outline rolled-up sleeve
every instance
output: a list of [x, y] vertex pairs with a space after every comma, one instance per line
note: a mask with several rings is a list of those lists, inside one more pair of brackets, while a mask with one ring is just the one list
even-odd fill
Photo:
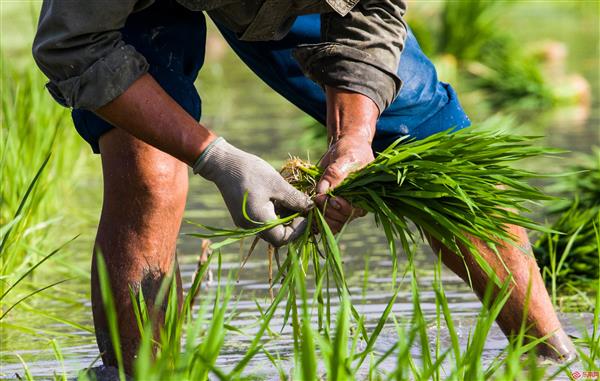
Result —
[[406, 37], [407, 29], [403, 18], [406, 8], [404, 0], [326, 0], [333, 11], [321, 15], [321, 32], [322, 44], [300, 45], [293, 53], [307, 76], [323, 86], [327, 85], [363, 94], [373, 100], [382, 112], [390, 105], [400, 90], [401, 82], [397, 74], [400, 57]]
[[124, 42], [119, 31], [125, 24], [127, 18], [133, 11], [136, 5], [136, 0], [101, 1], [97, 0], [78, 1], [68, 0], [44, 0], [32, 51], [37, 64], [50, 80], [47, 87], [52, 96], [62, 105], [69, 107], [94, 110], [106, 104], [123, 93], [130, 85], [148, 70], [148, 64], [144, 57], [131, 46]]

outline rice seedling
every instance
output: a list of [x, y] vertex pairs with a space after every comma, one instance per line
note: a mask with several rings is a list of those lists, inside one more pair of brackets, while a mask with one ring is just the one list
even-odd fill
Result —
[[[77, 238], [76, 236], [40, 258], [29, 258], [23, 263], [17, 266], [13, 272], [0, 276], [0, 325], [0, 329], [5, 329], [6, 316], [18, 306], [27, 307], [26, 302], [33, 297], [67, 281], [68, 279], [59, 280], [42, 286], [27, 281], [41, 265], [64, 250], [65, 247]], [[12, 236], [16, 235], [18, 239], [23, 239], [30, 228], [27, 224], [19, 225], [24, 216], [34, 212], [30, 198], [35, 198], [37, 184], [51, 157], [47, 156], [28, 186], [20, 201], [11, 221], [0, 228], [0, 253], [1, 275], [12, 267], [10, 262], [16, 260], [22, 260], [18, 255], [19, 242], [13, 240]], [[85, 331], [90, 329], [67, 319], [54, 316], [32, 308], [27, 309], [39, 316], [43, 316], [52, 320], [81, 329]], [[25, 327], [8, 325], [13, 328], [22, 329]]]
[[[19, 70], [0, 52], [1, 81], [4, 87], [1, 102], [0, 151], [0, 170], [2, 181], [0, 185], [0, 295], [4, 294], [19, 276], [26, 274], [26, 280], [30, 279], [33, 271], [59, 243], [75, 233], [69, 233], [64, 229], [53, 229], [64, 216], [65, 197], [69, 197], [83, 161], [78, 159], [82, 145], [73, 131], [66, 132], [68, 112], [52, 102], [44, 88], [45, 78], [36, 70]], [[20, 280], [21, 288], [26, 283]]]
[[54, 380], [59, 381], [67, 381], [67, 377], [66, 373], [64, 369], [64, 358], [61, 350], [59, 346], [56, 341], [53, 339], [50, 341], [55, 357], [59, 363], [61, 372], [60, 373], [54, 372]]
[[[51, 347], [55, 359], [58, 364], [58, 370], [53, 370], [53, 375], [51, 379], [54, 381], [67, 381], [68, 377], [64, 367], [64, 357], [61, 349], [56, 340], [50, 338], [49, 343]], [[16, 379], [21, 380], [34, 381], [36, 378], [32, 374], [28, 364], [26, 362], [20, 354], [14, 354], [19, 360], [22, 365], [23, 369], [23, 374], [17, 373], [13, 375]], [[4, 379], [6, 374], [0, 374]]]
[[[597, 269], [597, 279], [593, 287], [596, 296], [594, 305], [591, 332], [584, 328], [583, 333], [583, 337], [578, 340], [578, 354], [581, 361], [588, 369], [595, 370], [600, 368], [600, 269]], [[598, 218], [594, 224], [594, 229], [596, 241], [596, 252], [597, 258], [600, 262], [600, 218]]]
[[507, 37], [495, 41], [487, 45], [481, 55], [481, 60], [477, 62], [469, 62], [465, 67], [473, 87], [487, 92], [485, 98], [494, 109], [513, 110], [517, 111], [524, 110], [545, 109], [550, 108], [560, 102], [565, 102], [569, 99], [561, 99], [559, 91], [554, 91], [542, 73], [539, 62], [533, 57], [529, 57], [520, 50], [517, 43]]
[[[59, 284], [65, 281], [59, 281], [35, 290], [19, 298], [16, 302], [10, 303], [9, 300], [14, 292], [15, 288], [34, 272], [39, 266], [62, 250], [66, 244], [64, 244], [51, 252], [27, 268], [24, 269], [16, 280], [11, 283], [7, 279], [11, 279], [16, 276], [18, 272], [5, 275], [0, 277], [0, 309], [0, 321], [2, 321], [11, 310], [26, 300], [35, 295]], [[27, 213], [29, 199], [34, 196], [37, 183], [48, 162], [49, 155], [44, 161], [31, 181], [18, 205], [12, 220], [0, 228], [0, 255], [2, 265], [3, 273], [8, 265], [4, 262], [14, 259], [14, 252], [11, 248], [11, 234], [18, 225], [25, 213]], [[4, 307], [9, 304], [10, 306]]]
[[[60, 329], [54, 329], [38, 323], [48, 321], [90, 332], [90, 328], [70, 320], [68, 316], [59, 316], [35, 305], [33, 301], [41, 297], [65, 303], [81, 304], [79, 296], [63, 294], [65, 281], [75, 276], [68, 266], [57, 266], [63, 253], [72, 249], [71, 243], [77, 233], [58, 226], [58, 222], [66, 216], [71, 207], [68, 201], [73, 193], [74, 185], [86, 161], [78, 157], [83, 146], [68, 124], [68, 111], [57, 105], [49, 98], [44, 86], [46, 80], [38, 70], [28, 70], [34, 63], [17, 68], [12, 60], [6, 59], [4, 51], [0, 50], [0, 80], [2, 84], [2, 93], [0, 119], [0, 232], [0, 330], [4, 351], [12, 346], [4, 334], [18, 332], [38, 338], [58, 337]], [[69, 227], [76, 227], [76, 218], [69, 219]], [[41, 269], [52, 269], [42, 276], [38, 275]], [[29, 319], [21, 319], [26, 312]], [[49, 261], [53, 261], [53, 267], [48, 266]]]
[[[64, 202], [73, 195], [74, 185], [89, 161], [79, 157], [85, 147], [70, 124], [69, 112], [51, 100], [44, 86], [46, 79], [38, 70], [24, 70], [16, 67], [5, 56], [4, 51], [0, 50], [0, 60], [2, 89], [0, 135], [0, 170], [2, 181], [0, 185], [0, 225], [2, 229], [2, 260], [0, 264], [0, 277], [7, 277], [27, 266], [56, 244], [56, 237], [64, 237], [64, 230], [51, 230], [64, 215], [69, 203]], [[24, 68], [28, 69], [33, 66], [33, 62]]]
[[501, 16], [512, 3], [481, 0], [466, 0], [464, 1], [446, 1], [443, 8], [440, 12], [441, 26], [438, 34], [438, 53], [453, 55], [469, 76], [472, 88], [486, 90], [486, 100], [495, 108], [520, 110], [527, 109], [541, 109], [550, 107], [560, 100], [559, 92], [554, 91], [543, 75], [540, 62], [533, 57], [526, 54], [519, 42], [501, 26]]
[[558, 216], [551, 229], [564, 234], [549, 234], [541, 236], [534, 245], [534, 251], [544, 277], [551, 290], [555, 303], [557, 293], [562, 289], [566, 291], [573, 287], [584, 287], [594, 282], [599, 270], [599, 263], [597, 255], [598, 247], [594, 226], [600, 222], [600, 150], [596, 150], [594, 154], [587, 158], [587, 162], [572, 169], [573, 175], [564, 178], [557, 189], [565, 198], [562, 202], [556, 203], [549, 211], [549, 216]]
[[438, 35], [438, 51], [453, 55], [460, 61], [467, 61], [478, 60], [482, 57], [481, 53], [486, 44], [498, 38], [501, 33], [502, 29], [498, 27], [498, 16], [511, 4], [493, 1], [477, 0], [467, 0], [465, 1], [446, 1], [443, 8], [440, 12], [441, 24], [441, 29]]
[[[317, 321], [320, 321], [324, 306], [321, 288], [314, 289], [311, 305], [307, 290], [305, 270], [300, 262], [301, 258], [292, 252], [289, 256], [291, 260], [290, 274], [286, 279], [294, 278], [293, 288], [279, 290], [279, 293], [284, 292], [288, 294], [288, 300], [294, 300], [295, 304], [288, 303], [286, 307], [286, 313], [291, 310], [291, 322], [294, 341], [294, 355], [295, 359], [292, 379], [307, 380], [325, 379], [330, 380], [355, 380], [369, 356], [374, 356], [374, 346], [385, 325], [391, 316], [392, 308], [396, 300], [397, 292], [390, 297], [386, 306], [377, 320], [375, 327], [368, 333], [364, 316], [360, 316], [357, 311], [352, 305], [350, 295], [346, 289], [340, 290], [339, 303], [335, 320], [335, 326], [317, 324], [319, 328], [316, 331], [313, 327], [314, 314], [310, 312], [316, 309]], [[320, 274], [324, 274], [324, 270], [320, 268]], [[359, 350], [359, 341], [363, 342]], [[329, 309], [326, 313], [332, 313]]]
[[[509, 341], [508, 346], [498, 354], [490, 356], [484, 346], [491, 334], [495, 319], [505, 303], [509, 294], [510, 283], [506, 281], [497, 293], [493, 293], [490, 286], [483, 299], [481, 310], [473, 327], [464, 333], [457, 327], [440, 278], [441, 262], [437, 263], [433, 285], [435, 296], [435, 316], [426, 318], [420, 307], [421, 286], [417, 283], [414, 265], [409, 263], [409, 271], [412, 275], [409, 286], [413, 297], [413, 311], [409, 321], [402, 323], [394, 318], [398, 341], [386, 352], [375, 356], [374, 367], [369, 373], [381, 376], [368, 379], [419, 380], [552, 380], [565, 375], [570, 376], [570, 363], [549, 368], [549, 364], [540, 363], [533, 348], [545, 339], [527, 337], [525, 323], [521, 328]], [[396, 362], [394, 368], [378, 368], [391, 354], [395, 354]], [[590, 340], [585, 327], [582, 331], [586, 342]], [[596, 365], [585, 363], [591, 369], [596, 369]], [[466, 343], [458, 337], [467, 337]], [[432, 324], [435, 328], [435, 333], [431, 331]], [[442, 343], [441, 335], [446, 337]]]

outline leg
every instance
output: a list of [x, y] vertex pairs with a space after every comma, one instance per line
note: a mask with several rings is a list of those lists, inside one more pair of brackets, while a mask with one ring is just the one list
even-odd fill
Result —
[[[73, 110], [73, 120], [78, 131], [96, 153], [101, 153], [104, 179], [104, 201], [95, 247], [105, 258], [117, 309], [120, 337], [126, 370], [130, 375], [139, 340], [138, 328], [133, 313], [128, 287], [143, 291], [146, 301], [152, 302], [161, 284], [162, 279], [174, 269], [178, 275], [175, 253], [176, 242], [186, 201], [188, 174], [184, 164], [114, 127], [87, 110]], [[144, 55], [150, 65], [149, 72], [176, 102], [180, 104], [189, 114], [199, 120], [201, 108], [200, 99], [193, 84], [203, 63], [206, 28], [203, 12], [192, 12], [171, 0], [158, 0], [151, 6], [130, 16], [121, 32], [124, 40]], [[99, 290], [95, 253], [92, 265], [92, 304], [97, 340], [105, 365], [117, 366], [111, 345], [102, 300]], [[160, 312], [155, 316], [154, 327], [158, 329], [163, 319]]]
[[[176, 268], [175, 249], [186, 200], [188, 181], [187, 167], [176, 159], [138, 140], [119, 129], [113, 129], [100, 138], [100, 149], [102, 160], [104, 183], [104, 201], [96, 241], [96, 250], [102, 253], [107, 265], [116, 306], [123, 353], [127, 373], [131, 374], [133, 362], [139, 340], [139, 334], [128, 289], [142, 290], [150, 308], [164, 277]], [[92, 304], [97, 340], [105, 365], [117, 366], [110, 342], [107, 323], [98, 284], [95, 254], [92, 266]], [[158, 307], [157, 326], [163, 318]], [[181, 297], [181, 288], [177, 291]]]
[[[504, 333], [508, 336], [518, 333], [525, 312], [526, 300], [528, 300], [526, 323], [528, 330], [527, 334], [537, 338], [548, 336], [546, 343], [538, 348], [540, 355], [558, 360], [572, 360], [576, 353], [572, 343], [562, 328], [557, 317], [535, 261], [525, 229], [517, 226], [509, 226], [510, 231], [517, 239], [515, 244], [507, 243], [499, 248], [499, 254], [505, 264], [500, 261], [497, 255], [482, 242], [478, 240], [473, 240], [480, 253], [489, 264], [502, 281], [512, 278], [514, 282], [510, 295], [497, 320], [498, 324]], [[430, 239], [430, 243], [435, 252], [440, 253], [443, 263], [468, 283], [467, 270], [470, 275], [475, 294], [482, 298], [490, 281], [489, 277], [479, 266], [471, 254], [466, 250], [462, 249], [464, 260], [437, 241]], [[530, 295], [526, 294], [530, 287]]]

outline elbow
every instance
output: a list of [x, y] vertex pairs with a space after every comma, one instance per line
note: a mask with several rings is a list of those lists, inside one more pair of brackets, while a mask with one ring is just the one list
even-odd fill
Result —
[[58, 61], [56, 57], [58, 50], [52, 47], [52, 43], [47, 40], [43, 40], [36, 34], [31, 50], [34, 61], [39, 68], [50, 81], [45, 85], [47, 89], [56, 102], [66, 107], [71, 107], [72, 105], [67, 102], [67, 100], [59, 88], [57, 84], [62, 79], [60, 70], [56, 63]]
[[31, 51], [34, 60], [39, 68], [46, 74], [46, 69], [49, 65], [50, 58], [50, 53], [51, 49], [49, 48], [49, 44], [45, 41], [37, 34], [34, 40]]
[[43, 63], [44, 55], [44, 54], [47, 49], [43, 41], [43, 39], [40, 35], [39, 31], [37, 32], [35, 36], [33, 41], [31, 50], [33, 58], [38, 65], [38, 67], [42, 61]]
[[60, 37], [58, 33], [53, 33], [46, 28], [40, 27], [37, 32], [32, 43], [31, 51], [33, 59], [39, 68], [51, 81], [63, 79], [64, 74], [64, 68], [62, 64], [63, 60], [64, 49], [61, 49], [61, 46], [66, 46], [66, 40]]
[[33, 44], [31, 48], [31, 54], [33, 57], [33, 59], [39, 68], [45, 73], [44, 68], [48, 67], [48, 45], [42, 41], [41, 42], [37, 35], [33, 41]]

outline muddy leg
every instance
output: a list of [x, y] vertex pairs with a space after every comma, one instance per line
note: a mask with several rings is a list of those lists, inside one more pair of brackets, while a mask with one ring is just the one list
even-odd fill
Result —
[[[557, 360], [572, 360], [576, 354], [573, 344], [562, 328], [544, 284], [538, 267], [531, 251], [531, 246], [528, 238], [525, 229], [515, 226], [509, 226], [511, 233], [518, 238], [516, 246], [509, 243], [499, 249], [499, 253], [505, 264], [506, 269], [500, 260], [483, 242], [474, 239], [473, 241], [483, 257], [495, 271], [501, 281], [506, 280], [509, 275], [506, 268], [509, 270], [514, 280], [510, 296], [502, 311], [497, 319], [497, 323], [507, 336], [517, 333], [521, 326], [529, 284], [531, 287], [526, 326], [530, 327], [528, 334], [538, 338], [551, 335], [545, 345], [541, 345], [537, 350], [540, 355]], [[482, 270], [467, 250], [463, 250], [464, 260], [443, 246], [440, 242], [430, 239], [431, 245], [435, 252], [441, 252], [443, 263], [452, 270], [464, 280], [468, 282], [468, 278], [465, 263], [468, 269], [474, 290], [481, 299], [491, 278]]]
[[[126, 372], [131, 374], [133, 362], [139, 340], [139, 333], [133, 312], [129, 291], [130, 285], [136, 290], [142, 289], [150, 308], [162, 281], [176, 265], [175, 251], [177, 238], [185, 205], [188, 184], [187, 169], [183, 163], [134, 138], [121, 130], [115, 129], [102, 136], [100, 140], [104, 182], [104, 201], [96, 241], [96, 249], [100, 251], [105, 259], [115, 300]], [[92, 304], [97, 340], [105, 365], [117, 366], [110, 342], [108, 329], [98, 284], [95, 253], [92, 268]], [[160, 308], [156, 318], [157, 327], [164, 317]], [[176, 269], [180, 294], [181, 290], [178, 268]]]

